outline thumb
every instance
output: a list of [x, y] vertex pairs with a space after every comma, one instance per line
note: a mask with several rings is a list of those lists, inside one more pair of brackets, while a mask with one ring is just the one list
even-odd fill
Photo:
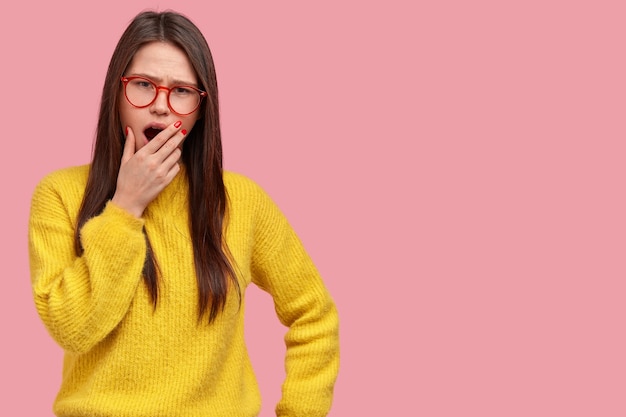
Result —
[[126, 128], [126, 138], [124, 146], [122, 158], [122, 162], [127, 162], [135, 153], [135, 139], [134, 134], [131, 128], [128, 125]]

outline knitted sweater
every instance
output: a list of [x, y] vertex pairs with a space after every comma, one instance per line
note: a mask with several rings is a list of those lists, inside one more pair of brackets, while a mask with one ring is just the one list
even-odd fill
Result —
[[[334, 304], [310, 258], [285, 218], [267, 195], [252, 181], [238, 174], [224, 173], [224, 182], [230, 199], [225, 238], [235, 262], [242, 293], [242, 305], [235, 291], [231, 291], [224, 310], [213, 323], [198, 322], [198, 295], [188, 223], [188, 193], [184, 168], [147, 208], [140, 220], [109, 201], [101, 214], [86, 222], [80, 233], [84, 254], [78, 258], [74, 252], [73, 234], [86, 183], [89, 166], [60, 170], [45, 177], [36, 188], [32, 200], [29, 230], [29, 248], [32, 284], [36, 308], [49, 333], [65, 351], [62, 384], [54, 405], [55, 415], [63, 417], [239, 417], [257, 416], [260, 409], [260, 394], [244, 342], [244, 314], [245, 288], [252, 282], [273, 296], [277, 316], [286, 327], [286, 377], [282, 389], [282, 397], [276, 408], [277, 416], [325, 416], [330, 408], [338, 367], [338, 318]], [[141, 274], [146, 252], [144, 227], [160, 268], [158, 305], [155, 310]]]

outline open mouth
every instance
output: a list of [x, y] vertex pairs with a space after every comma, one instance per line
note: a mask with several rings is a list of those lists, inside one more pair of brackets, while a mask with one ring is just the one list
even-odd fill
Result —
[[145, 130], [144, 129], [144, 134], [149, 141], [153, 139], [156, 135], [162, 131], [163, 129], [156, 128], [152, 127], [150, 127]]

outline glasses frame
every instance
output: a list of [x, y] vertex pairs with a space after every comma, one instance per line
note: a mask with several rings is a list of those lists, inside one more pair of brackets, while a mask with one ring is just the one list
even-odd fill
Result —
[[[151, 106], [156, 100], [159, 94], [159, 90], [163, 90], [167, 91], [167, 100], [168, 108], [174, 113], [181, 116], [186, 116], [196, 111], [201, 105], [203, 100], [208, 94], [208, 93], [193, 86], [189, 85], [175, 85], [170, 88], [157, 84], [153, 81], [145, 77], [139, 76], [132, 76], [128, 77], [122, 76], [121, 78], [124, 88], [124, 95], [129, 104], [136, 108], [145, 108]], [[200, 97], [198, 104], [191, 112], [183, 113], [177, 112], [172, 106], [170, 102], [170, 95], [173, 89], [182, 87], [189, 88], [194, 90], [199, 93]], [[140, 79], [150, 83], [154, 86], [156, 92], [153, 100], [149, 103], [142, 106], [138, 106], [131, 102], [127, 94], [127, 85], [130, 81]]]

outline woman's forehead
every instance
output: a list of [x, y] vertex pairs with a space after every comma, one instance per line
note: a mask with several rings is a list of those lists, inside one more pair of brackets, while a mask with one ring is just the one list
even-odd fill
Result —
[[197, 80], [196, 75], [190, 60], [184, 51], [180, 48], [170, 43], [164, 42], [153, 42], [144, 45], [136, 52], [127, 70], [125, 75], [141, 75], [160, 83], [191, 84], [196, 84]]

